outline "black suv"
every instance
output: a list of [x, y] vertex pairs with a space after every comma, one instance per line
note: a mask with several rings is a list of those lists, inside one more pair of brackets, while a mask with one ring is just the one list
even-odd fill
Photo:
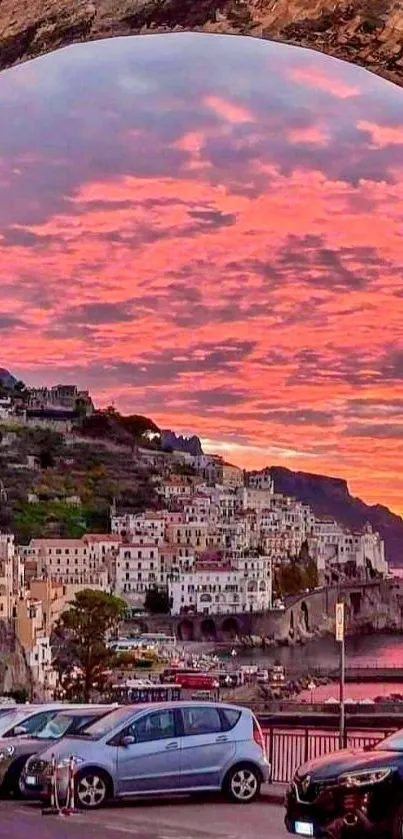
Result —
[[395, 733], [375, 746], [364, 750], [338, 752], [310, 761], [299, 768], [287, 793], [285, 825], [290, 834], [308, 837], [322, 837], [328, 839], [397, 839], [403, 839], [403, 730]]

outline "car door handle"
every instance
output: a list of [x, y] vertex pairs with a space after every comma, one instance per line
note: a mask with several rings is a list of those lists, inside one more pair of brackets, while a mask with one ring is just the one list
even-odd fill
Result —
[[228, 742], [228, 737], [224, 735], [225, 736], [220, 736], [216, 738], [216, 742], [218, 743], [221, 743]]
[[177, 742], [173, 742], [166, 745], [165, 750], [174, 750], [178, 749], [178, 744]]

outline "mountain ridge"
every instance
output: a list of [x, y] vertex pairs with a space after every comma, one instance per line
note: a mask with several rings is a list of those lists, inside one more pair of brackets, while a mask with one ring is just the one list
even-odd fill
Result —
[[275, 491], [291, 496], [310, 505], [317, 516], [330, 516], [348, 528], [354, 530], [359, 530], [368, 522], [379, 532], [385, 543], [385, 553], [389, 563], [397, 565], [403, 564], [402, 548], [403, 542], [403, 518], [390, 510], [385, 504], [368, 505], [362, 499], [351, 494], [346, 480], [329, 476], [299, 471], [295, 472], [285, 467], [269, 467], [274, 483]]

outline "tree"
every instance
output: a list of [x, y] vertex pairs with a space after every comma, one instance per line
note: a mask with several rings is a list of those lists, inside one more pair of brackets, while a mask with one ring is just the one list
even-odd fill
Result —
[[76, 698], [82, 697], [83, 701], [89, 702], [94, 688], [102, 689], [105, 682], [105, 672], [113, 661], [114, 655], [107, 647], [107, 640], [111, 632], [118, 627], [126, 609], [126, 604], [120, 599], [100, 591], [86, 589], [76, 593], [74, 601], [70, 602], [70, 608], [63, 612], [55, 629], [56, 641], [58, 648], [54, 664], [63, 680], [69, 685], [73, 684]]
[[20, 380], [19, 379], [14, 386], [14, 395], [19, 396], [26, 402], [29, 398], [29, 392], [24, 382]]
[[54, 467], [55, 463], [54, 457], [52, 451], [46, 448], [42, 448], [39, 454], [40, 466], [42, 470]]
[[282, 596], [296, 594], [303, 590], [304, 586], [304, 572], [300, 565], [294, 562], [293, 562], [282, 565], [277, 571], [276, 588]]
[[166, 590], [161, 590], [154, 586], [147, 591], [144, 605], [146, 610], [154, 614], [167, 614], [170, 610], [170, 603], [168, 593]]
[[311, 589], [318, 587], [318, 572], [316, 563], [313, 558], [309, 557], [305, 567], [306, 588], [307, 587]]

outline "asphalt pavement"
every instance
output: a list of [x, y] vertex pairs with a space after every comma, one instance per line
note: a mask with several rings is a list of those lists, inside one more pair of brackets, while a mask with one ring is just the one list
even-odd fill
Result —
[[283, 825], [284, 809], [263, 799], [251, 805], [230, 804], [218, 798], [183, 799], [119, 803], [95, 812], [84, 812], [66, 816], [43, 816], [40, 807], [31, 803], [7, 801], [0, 802], [0, 839], [110, 839], [127, 836], [137, 839], [287, 839]]

